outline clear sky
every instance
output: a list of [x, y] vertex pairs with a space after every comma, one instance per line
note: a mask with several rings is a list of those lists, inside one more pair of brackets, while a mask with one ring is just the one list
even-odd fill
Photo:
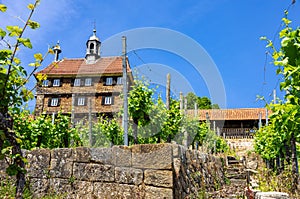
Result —
[[[289, 8], [289, 17], [293, 22], [294, 28], [300, 25], [300, 1], [290, 6], [292, 0], [182, 0], [169, 1], [165, 0], [154, 0], [150, 1], [140, 0], [129, 0], [125, 1], [117, 0], [59, 0], [41, 0], [41, 4], [32, 18], [41, 23], [41, 29], [27, 32], [34, 46], [32, 50], [24, 50], [19, 53], [19, 57], [23, 58], [25, 64], [33, 60], [29, 57], [35, 52], [46, 52], [49, 45], [54, 45], [59, 39], [62, 50], [61, 58], [77, 58], [84, 57], [86, 48], [85, 43], [91, 34], [95, 23], [97, 31], [97, 35], [103, 43], [102, 56], [121, 55], [121, 43], [114, 52], [104, 46], [117, 37], [114, 35], [131, 34], [127, 39], [127, 43], [129, 50], [128, 56], [132, 68], [136, 68], [140, 75], [144, 75], [151, 82], [155, 83], [157, 78], [163, 79], [168, 70], [175, 72], [172, 76], [172, 90], [175, 96], [180, 91], [188, 92], [179, 86], [185, 81], [185, 87], [190, 87], [197, 95], [211, 97], [213, 92], [219, 93], [218, 89], [224, 87], [226, 96], [224, 107], [231, 108], [262, 107], [265, 103], [256, 101], [256, 95], [263, 95], [268, 100], [272, 100], [270, 94], [274, 88], [278, 90], [278, 78], [275, 74], [276, 68], [270, 64], [271, 60], [270, 56], [266, 56], [265, 43], [258, 39], [262, 36], [266, 36], [279, 44], [279, 40], [277, 36], [284, 10]], [[25, 19], [27, 13], [26, 4], [33, 1], [25, 0], [0, 0], [0, 2], [8, 5], [7, 15], [0, 13], [0, 27], [10, 24], [20, 23], [14, 16], [19, 16]], [[149, 49], [146, 44], [135, 41], [136, 37], [144, 41], [157, 42], [154, 47]], [[211, 63], [201, 67], [202, 72], [196, 69], [202, 60], [211, 58]], [[46, 67], [54, 58], [49, 56], [42, 67]], [[162, 31], [157, 37], [148, 29]], [[194, 62], [189, 60], [189, 54], [199, 59]], [[210, 71], [210, 67], [217, 69], [205, 76], [205, 71]], [[171, 32], [171, 36], [162, 34], [164, 30]], [[138, 31], [147, 30], [146, 35]], [[173, 49], [168, 51], [168, 44]], [[192, 44], [198, 44], [199, 49]], [[161, 43], [163, 47], [156, 47]], [[213, 101], [219, 103], [218, 98]], [[183, 35], [182, 39], [177, 39]]]

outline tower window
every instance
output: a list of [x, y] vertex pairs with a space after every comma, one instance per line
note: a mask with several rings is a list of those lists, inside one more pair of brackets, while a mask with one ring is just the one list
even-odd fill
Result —
[[90, 45], [90, 53], [94, 53], [94, 44], [92, 42]]
[[80, 86], [81, 84], [81, 79], [75, 79], [74, 82], [74, 86]]
[[53, 86], [60, 86], [60, 79], [54, 79], [53, 82]]

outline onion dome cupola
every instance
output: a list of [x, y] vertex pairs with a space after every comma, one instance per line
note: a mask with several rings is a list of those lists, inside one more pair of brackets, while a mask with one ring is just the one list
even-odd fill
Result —
[[85, 56], [87, 63], [93, 63], [98, 59], [100, 58], [100, 47], [101, 43], [99, 38], [96, 35], [96, 31], [94, 28], [93, 33], [93, 34], [89, 39], [86, 44], [87, 47], [86, 52], [86, 56]]
[[54, 60], [55, 62], [59, 61], [59, 55], [62, 51], [59, 44], [59, 40], [57, 43], [53, 48], [54, 56]]

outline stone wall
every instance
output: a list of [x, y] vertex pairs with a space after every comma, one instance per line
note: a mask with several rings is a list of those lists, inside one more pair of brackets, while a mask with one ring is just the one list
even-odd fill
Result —
[[[221, 159], [197, 151], [189, 150], [179, 145], [171, 144], [159, 144], [155, 145], [137, 145], [129, 147], [119, 146], [115, 146], [111, 148], [82, 148], [67, 149], [69, 148], [51, 150], [45, 149], [26, 151], [24, 153], [29, 162], [26, 167], [28, 171], [26, 175], [35, 198], [39, 198], [47, 193], [63, 194], [65, 198], [170, 198], [197, 198], [201, 192], [212, 191], [224, 184], [224, 177], [223, 164]], [[4, 163], [0, 161], [1, 167], [3, 173]]]

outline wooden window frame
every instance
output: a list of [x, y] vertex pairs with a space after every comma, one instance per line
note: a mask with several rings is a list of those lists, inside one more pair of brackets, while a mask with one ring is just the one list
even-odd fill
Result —
[[53, 79], [53, 83], [52, 86], [55, 87], [59, 87], [61, 84], [61, 80], [59, 79]]

